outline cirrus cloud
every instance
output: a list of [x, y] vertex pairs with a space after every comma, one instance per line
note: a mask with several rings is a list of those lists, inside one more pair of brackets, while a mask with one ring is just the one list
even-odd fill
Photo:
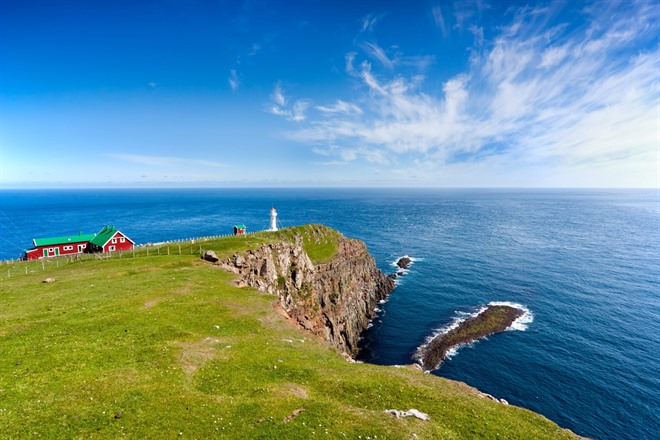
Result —
[[[439, 89], [429, 85], [428, 74], [406, 74], [395, 69], [402, 64], [392, 61], [375, 42], [358, 44], [364, 55], [352, 51], [346, 55], [346, 72], [360, 83], [357, 95], [337, 97], [334, 104], [317, 105], [309, 117], [296, 119], [280, 105], [283, 116], [306, 124], [287, 133], [291, 139], [315, 146], [317, 153], [320, 145], [342, 145], [331, 150], [336, 163], [354, 162], [361, 159], [389, 166], [403, 165], [396, 171], [425, 177], [430, 181], [441, 181], [440, 174], [452, 169], [489, 169], [494, 182], [519, 182], [524, 185], [532, 184], [542, 175], [546, 184], [607, 185], [608, 175], [617, 174], [613, 186], [643, 186], [657, 184], [658, 150], [658, 73], [660, 69], [660, 53], [657, 45], [658, 13], [650, 3], [636, 2], [631, 7], [587, 8], [583, 10], [589, 24], [585, 29], [569, 31], [566, 23], [551, 23], [556, 11], [549, 8], [521, 8], [513, 13], [511, 22], [485, 42], [483, 29], [475, 27], [475, 45], [471, 47], [469, 67], [463, 72], [442, 80]], [[378, 72], [364, 56], [377, 59], [385, 69]], [[508, 174], [516, 174], [518, 180], [501, 178]], [[431, 12], [438, 16], [437, 6]]]

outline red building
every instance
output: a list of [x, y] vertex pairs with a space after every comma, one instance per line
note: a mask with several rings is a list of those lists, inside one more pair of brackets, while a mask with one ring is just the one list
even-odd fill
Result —
[[124, 234], [113, 226], [106, 226], [90, 240], [88, 252], [109, 252], [131, 250], [134, 246], [134, 242]]
[[113, 226], [106, 226], [98, 234], [82, 234], [71, 236], [36, 239], [33, 240], [34, 248], [25, 251], [26, 260], [33, 260], [41, 258], [56, 257], [55, 256], [95, 252], [108, 252], [128, 250], [134, 248], [134, 242], [129, 238], [118, 230]]
[[244, 235], [246, 232], [246, 226], [242, 224], [236, 224], [238, 225], [234, 225], [234, 235]]

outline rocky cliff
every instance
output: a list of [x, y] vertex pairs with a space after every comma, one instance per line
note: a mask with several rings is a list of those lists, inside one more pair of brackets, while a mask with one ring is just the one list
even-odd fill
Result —
[[219, 260], [215, 264], [239, 275], [237, 282], [239, 286], [252, 286], [263, 292], [279, 295], [279, 304], [289, 317], [306, 329], [325, 338], [340, 350], [352, 356], [358, 353], [358, 338], [375, 316], [375, 307], [394, 289], [394, 282], [379, 270], [363, 242], [343, 237], [338, 238], [336, 254], [328, 261], [314, 264], [305, 250], [302, 237], [297, 236], [293, 243], [285, 241], [265, 245], [255, 250]]

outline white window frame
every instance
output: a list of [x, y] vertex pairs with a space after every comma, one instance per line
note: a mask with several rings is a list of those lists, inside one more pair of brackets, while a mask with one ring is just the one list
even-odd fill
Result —
[[109, 246], [109, 248], [108, 248], [110, 252], [115, 251], [116, 249], [116, 247], [114, 246]]
[[117, 239], [116, 238], [112, 238], [112, 242], [113, 244], [117, 243]]
[[63, 247], [64, 252], [65, 251], [68, 251], [73, 250], [73, 246], [71, 245], [67, 245]]
[[125, 242], [125, 238], [120, 238], [120, 243], [124, 243]]

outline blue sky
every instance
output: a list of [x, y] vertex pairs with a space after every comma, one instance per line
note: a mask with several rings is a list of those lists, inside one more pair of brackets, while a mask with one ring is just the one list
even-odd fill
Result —
[[475, 0], [400, 2], [376, 1], [252, 1], [168, 0], [136, 1], [0, 0], [0, 188], [27, 187], [359, 186], [520, 187], [659, 187], [660, 162], [660, 58], [659, 43], [660, 3], [652, 1], [518, 2]]

